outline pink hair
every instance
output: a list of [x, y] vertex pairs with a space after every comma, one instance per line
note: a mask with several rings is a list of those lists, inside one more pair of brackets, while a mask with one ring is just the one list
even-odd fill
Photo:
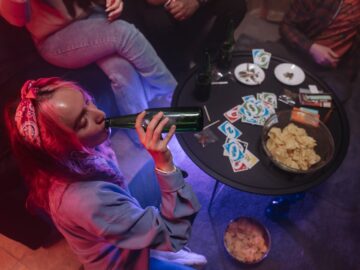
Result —
[[[36, 81], [36, 85], [40, 90], [40, 94], [33, 102], [37, 116], [40, 133], [41, 147], [38, 147], [28, 142], [20, 135], [15, 123], [14, 118], [15, 113], [18, 102], [10, 104], [6, 107], [5, 116], [6, 123], [12, 148], [26, 182], [29, 188], [28, 204], [32, 209], [35, 205], [49, 212], [49, 199], [48, 195], [53, 180], [62, 181], [68, 183], [76, 181], [83, 181], [87, 179], [87, 175], [82, 166], [76, 162], [72, 162], [71, 157], [72, 153], [77, 152], [85, 156], [93, 155], [95, 151], [84, 148], [77, 138], [76, 134], [67, 128], [54, 118], [49, 108], [44, 109], [41, 105], [44, 101], [49, 100], [57, 89], [64, 88], [71, 88], [81, 91], [85, 97], [89, 97], [89, 94], [75, 83], [61, 80], [60, 78], [41, 78]], [[41, 90], [48, 90], [42, 92]]]

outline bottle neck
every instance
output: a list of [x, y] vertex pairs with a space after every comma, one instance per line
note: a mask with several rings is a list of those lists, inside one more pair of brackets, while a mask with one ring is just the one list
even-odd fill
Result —
[[131, 115], [127, 115], [114, 117], [106, 118], [105, 121], [105, 127], [108, 128], [112, 127], [127, 128], [134, 128], [137, 115], [133, 114]]

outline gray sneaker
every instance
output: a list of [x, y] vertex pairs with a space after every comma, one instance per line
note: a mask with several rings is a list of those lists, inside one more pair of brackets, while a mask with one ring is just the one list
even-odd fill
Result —
[[150, 257], [152, 257], [161, 260], [180, 264], [192, 266], [201, 266], [206, 264], [207, 260], [205, 256], [192, 252], [189, 248], [185, 247], [184, 248], [176, 252], [167, 251], [151, 250], [150, 251]]

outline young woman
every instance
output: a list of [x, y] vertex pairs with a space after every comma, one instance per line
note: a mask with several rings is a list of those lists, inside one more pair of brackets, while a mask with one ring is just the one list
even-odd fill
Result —
[[12, 0], [0, 0], [0, 13], [10, 24], [21, 27], [25, 26], [30, 33], [40, 54], [45, 60], [54, 65], [66, 68], [79, 68], [94, 62], [101, 68], [111, 81], [111, 85], [120, 111], [125, 114], [136, 113], [148, 108], [148, 102], [158, 96], [171, 96], [176, 85], [176, 81], [143, 35], [132, 25], [122, 20], [118, 19], [123, 9], [123, 0], [26, 0], [22, 1]]
[[109, 133], [104, 124], [105, 114], [95, 106], [90, 96], [76, 84], [55, 78], [44, 78], [33, 81], [27, 81], [21, 89], [21, 100], [6, 109], [6, 121], [13, 150], [29, 188], [28, 207], [44, 209], [51, 217], [59, 231], [63, 234], [70, 246], [86, 269], [122, 269], [126, 270], [163, 269], [191, 269], [186, 266], [150, 258], [150, 249], [166, 251], [175, 251], [181, 249], [189, 238], [192, 221], [200, 207], [196, 197], [189, 185], [185, 183], [181, 173], [173, 164], [172, 155], [167, 146], [177, 127], [172, 127], [164, 139], [161, 139], [161, 131], [168, 120], [160, 111], [151, 121], [145, 132], [141, 126], [145, 113], [140, 113], [136, 120], [136, 130], [141, 142], [154, 159], [157, 177], [161, 192], [161, 205], [160, 210], [154, 207], [142, 208], [134, 197], [129, 193], [110, 148], [105, 146]]

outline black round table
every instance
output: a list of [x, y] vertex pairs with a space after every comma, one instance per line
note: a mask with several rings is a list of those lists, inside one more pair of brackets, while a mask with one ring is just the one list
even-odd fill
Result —
[[[264, 70], [266, 75], [265, 80], [259, 85], [251, 86], [245, 85], [235, 80], [229, 80], [229, 84], [221, 85], [212, 85], [210, 97], [206, 102], [199, 102], [193, 96], [195, 85], [195, 78], [198, 68], [194, 67], [183, 82], [176, 88], [172, 102], [172, 106], [206, 106], [212, 122], [220, 120], [219, 124], [209, 127], [218, 139], [216, 142], [208, 144], [204, 147], [199, 143], [193, 133], [178, 133], [176, 136], [182, 148], [195, 164], [208, 174], [222, 183], [243, 191], [268, 195], [282, 195], [302, 192], [326, 180], [341, 164], [346, 154], [349, 141], [349, 126], [345, 112], [338, 98], [334, 95], [334, 108], [326, 123], [333, 136], [335, 143], [335, 153], [333, 159], [323, 169], [311, 174], [299, 174], [289, 173], [278, 168], [268, 159], [261, 145], [261, 135], [262, 127], [243, 123], [239, 120], [233, 123], [242, 133], [240, 139], [249, 143], [248, 148], [260, 161], [250, 170], [234, 173], [228, 158], [223, 155], [223, 147], [226, 137], [216, 128], [227, 119], [222, 114], [243, 102], [242, 97], [248, 95], [255, 95], [261, 92], [273, 92], [278, 96], [282, 94], [285, 88], [297, 93], [299, 88], [308, 88], [308, 85], [313, 84], [326, 92], [332, 92], [325, 83], [305, 70], [306, 78], [302, 84], [297, 86], [284, 85], [275, 78], [274, 69], [277, 65], [289, 61], [273, 55], [268, 69]], [[239, 63], [252, 63], [252, 57], [250, 52], [235, 52], [231, 67], [232, 72]], [[291, 107], [278, 101], [278, 107], [276, 111], [291, 109]], [[318, 108], [321, 120], [330, 109]], [[205, 125], [210, 123], [205, 121]]]

